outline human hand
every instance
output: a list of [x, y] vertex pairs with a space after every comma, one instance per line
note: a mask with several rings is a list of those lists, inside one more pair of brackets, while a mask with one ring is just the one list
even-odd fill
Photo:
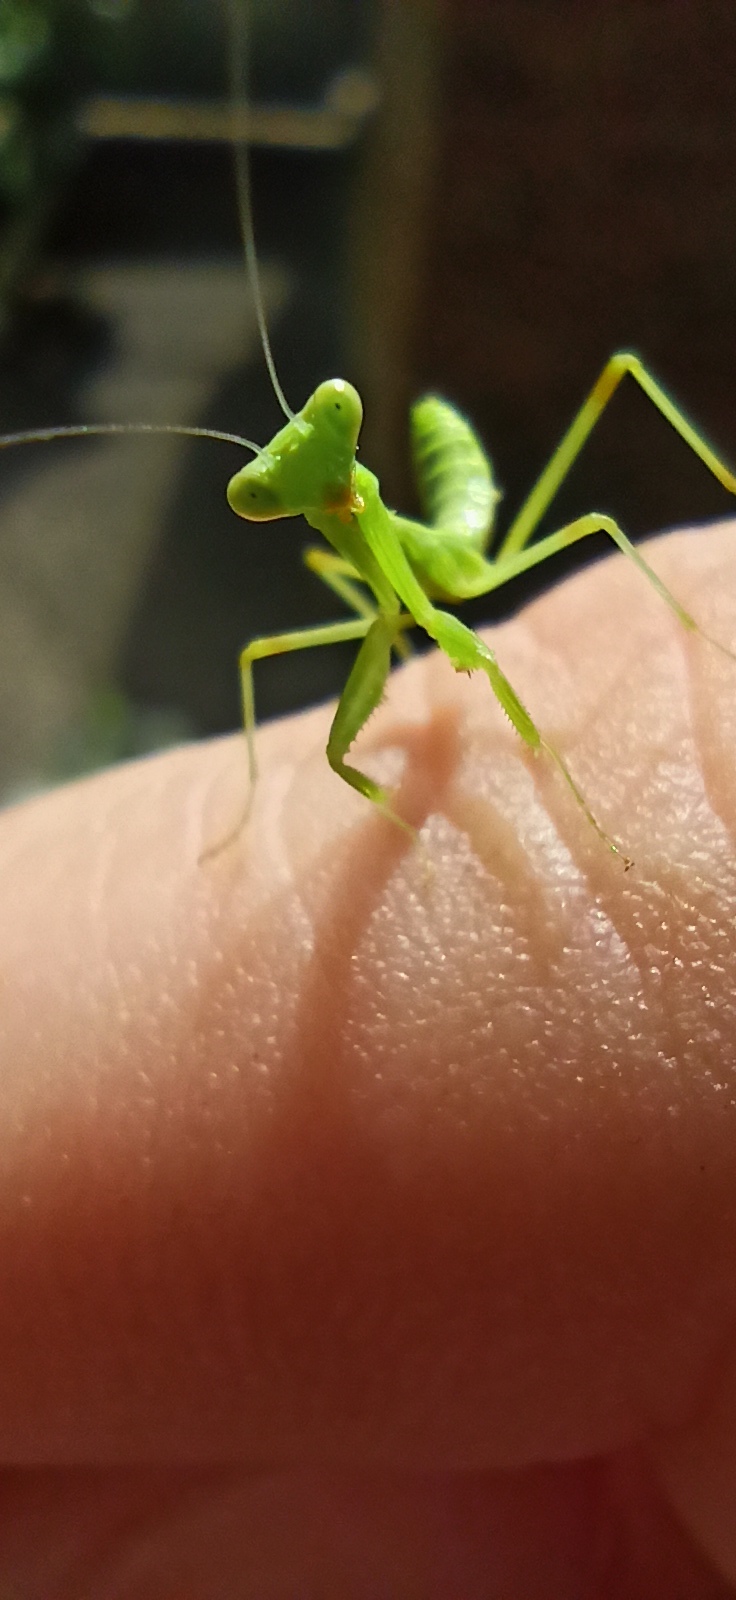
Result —
[[[185, 749], [64, 789], [0, 817], [0, 1077], [3, 1155], [0, 1200], [0, 1594], [19, 1600], [437, 1600], [700, 1599], [736, 1591], [736, 1378], [730, 1337], [736, 1296], [734, 836], [736, 663], [681, 630], [639, 574], [618, 557], [552, 592], [494, 639], [504, 670], [571, 765], [595, 811], [636, 862], [629, 875], [608, 855], [550, 765], [525, 755], [484, 682], [454, 676], [442, 657], [422, 658], [399, 675], [360, 748], [423, 831], [423, 851], [331, 775], [323, 753], [329, 714], [323, 709], [261, 733], [262, 772], [250, 825], [237, 846], [200, 865], [199, 854], [228, 831], [244, 802], [242, 740]], [[736, 641], [735, 525], [653, 545], [653, 566], [715, 637]]]

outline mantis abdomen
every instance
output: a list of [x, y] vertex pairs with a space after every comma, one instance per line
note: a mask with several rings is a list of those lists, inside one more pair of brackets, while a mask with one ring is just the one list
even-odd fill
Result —
[[410, 416], [412, 450], [415, 473], [423, 510], [430, 525], [462, 538], [479, 551], [485, 550], [493, 527], [494, 513], [501, 492], [494, 484], [489, 461], [470, 425], [451, 405], [431, 394], [412, 405]]

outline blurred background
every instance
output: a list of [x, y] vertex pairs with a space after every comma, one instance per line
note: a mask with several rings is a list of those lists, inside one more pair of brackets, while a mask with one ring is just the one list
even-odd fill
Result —
[[[233, 128], [251, 144], [256, 238], [276, 362], [290, 404], [297, 409], [320, 379], [340, 373], [358, 383], [367, 408], [361, 455], [378, 472], [388, 502], [416, 512], [408, 464], [407, 411], [412, 397], [431, 387], [457, 402], [480, 429], [502, 486], [501, 526], [518, 507], [609, 353], [634, 347], [732, 464], [736, 458], [736, 131], [736, 15], [729, 0], [611, 1], [604, 7], [552, 0], [251, 0], [246, 88], [219, 0], [0, 0], [0, 430], [121, 420], [223, 427], [265, 442], [281, 423], [261, 356], [243, 263], [230, 142]], [[7, 448], [0, 455], [0, 799], [117, 758], [239, 725], [237, 653], [249, 637], [339, 616], [339, 603], [300, 566], [305, 524], [243, 525], [227, 509], [223, 487], [242, 459], [233, 447], [209, 441], [130, 437]], [[544, 524], [549, 529], [590, 508], [613, 513], [633, 535], [729, 513], [729, 500], [631, 384], [619, 392]], [[351, 657], [336, 649], [264, 663], [256, 684], [261, 718], [338, 692]], [[463, 610], [474, 621], [506, 614], [536, 590], [606, 548], [592, 540], [505, 591]], [[233, 120], [233, 75], [241, 89]]]

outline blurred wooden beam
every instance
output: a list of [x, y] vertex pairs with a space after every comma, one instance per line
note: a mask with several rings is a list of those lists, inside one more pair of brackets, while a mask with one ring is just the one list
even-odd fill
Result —
[[123, 139], [148, 141], [229, 142], [272, 148], [336, 151], [351, 145], [378, 103], [377, 81], [368, 73], [356, 69], [339, 74], [331, 83], [321, 103], [303, 106], [279, 103], [232, 107], [224, 100], [201, 101], [151, 96], [95, 96], [80, 111], [78, 123], [81, 134], [94, 140]]

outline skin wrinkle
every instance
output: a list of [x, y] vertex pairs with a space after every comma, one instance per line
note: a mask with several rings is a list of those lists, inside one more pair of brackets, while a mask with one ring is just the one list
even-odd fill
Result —
[[[591, 829], [579, 826], [580, 818], [561, 778], [550, 767], [549, 762], [528, 756], [525, 762], [534, 779], [537, 791], [571, 860], [576, 862], [582, 878], [589, 888], [591, 901], [603, 911], [611, 928], [616, 932], [634, 974], [638, 974], [646, 992], [648, 987], [646, 966], [636, 955], [636, 925], [626, 914], [632, 902], [628, 896], [622, 900], [621, 887], [622, 863], [613, 859], [615, 874], [610, 873], [612, 862]], [[531, 635], [534, 631], [531, 618], [526, 629]], [[569, 735], [565, 747], [569, 754]]]
[[[690, 648], [690, 660], [698, 652], [702, 662], [712, 661], [715, 653], [709, 645], [700, 638], [688, 636], [671, 618], [665, 617], [666, 622], [674, 631], [674, 636], [680, 644]], [[649, 982], [646, 968], [643, 964], [640, 968], [644, 986], [644, 991], [650, 1002], [656, 1004], [658, 984]], [[666, 1024], [666, 1018], [672, 1014], [672, 997], [662, 989], [659, 1009], [660, 1015], [660, 1022]], [[658, 887], [665, 888], [665, 899], [672, 893], [672, 863], [666, 863], [663, 868], [666, 879], [670, 881]], [[622, 923], [618, 928], [629, 949], [632, 950], [632, 939]], [[611, 902], [615, 900], [615, 895], [609, 898], [607, 905], [609, 912], [615, 916]], [[650, 877], [647, 881], [647, 888], [655, 889], [656, 881]], [[689, 681], [687, 673], [684, 679], [683, 687], [687, 687]], [[532, 626], [535, 615], [533, 610], [531, 614]], [[672, 963], [673, 968], [676, 964], [676, 956]], [[657, 607], [655, 601], [655, 610], [663, 609]], [[722, 665], [717, 657], [718, 664]], [[703, 754], [702, 748], [699, 753]]]
[[[334, 1061], [350, 963], [361, 930], [381, 901], [387, 884], [416, 845], [399, 827], [386, 828], [378, 810], [360, 805], [359, 824], [367, 836], [365, 848], [380, 865], [373, 882], [355, 869], [355, 844], [349, 839], [344, 874], [334, 872], [334, 842], [326, 843], [316, 869], [319, 878], [330, 875], [329, 894], [315, 923], [311, 973], [306, 982], [301, 1007], [303, 1037], [309, 1037], [311, 1016], [320, 1014], [328, 1031], [321, 1036], [320, 1053], [326, 1062]], [[442, 808], [458, 759], [458, 719], [456, 709], [443, 705], [422, 728], [406, 722], [392, 729], [390, 743], [404, 748], [407, 758], [396, 802], [398, 811], [419, 833], [431, 813]], [[300, 810], [297, 777], [290, 795], [293, 819], [285, 815], [282, 828], [287, 859], [289, 833], [295, 828]], [[386, 738], [376, 733], [368, 741], [368, 749], [380, 749]], [[321, 1074], [318, 1062], [310, 1063], [317, 1082]], [[309, 904], [309, 895], [302, 890], [302, 903]], [[314, 897], [316, 885], [311, 883], [311, 892]]]
[[[500, 889], [512, 887], [524, 915], [527, 941], [535, 932], [538, 945], [537, 960], [542, 962], [541, 979], [550, 979], [552, 971], [552, 939], [545, 940], [546, 920], [541, 916], [545, 903], [545, 895], [538, 869], [525, 848], [513, 820], [507, 818], [504, 808], [491, 797], [485, 784], [477, 794], [470, 791], [471, 776], [467, 748], [473, 734], [466, 710], [459, 705], [451, 706], [445, 702], [443, 706], [444, 726], [451, 733], [453, 744], [453, 770], [448, 773], [441, 793], [437, 795], [432, 809], [435, 815], [442, 812], [450, 825], [462, 836], [466, 836], [474, 855], [490, 878], [498, 883]], [[487, 684], [480, 685], [487, 702]], [[516, 739], [512, 741], [515, 754], [519, 753]], [[496, 706], [485, 707], [497, 716]], [[504, 718], [503, 729], [505, 736], [509, 728]], [[441, 657], [437, 665], [442, 670]]]
[[522, 939], [528, 946], [537, 946], [534, 961], [536, 980], [539, 985], [552, 983], [557, 946], [549, 920], [545, 915], [547, 899], [539, 872], [530, 861], [511, 819], [506, 818], [499, 808], [491, 807], [484, 796], [476, 798], [459, 794], [456, 790], [447, 808], [448, 820], [472, 842], [472, 849], [490, 878], [498, 880], [500, 889], [514, 883], [517, 887]]
[[[319, 1146], [322, 1140], [333, 1164], [335, 1148], [342, 1148], [347, 1169], [358, 1161], [361, 1139], [352, 1113], [340, 1088], [342, 1030], [353, 957], [363, 929], [382, 901], [387, 883], [415, 850], [409, 837], [368, 808], [360, 806], [360, 832], [368, 837], [356, 857], [355, 838], [326, 844], [301, 889], [302, 902], [313, 907], [315, 936], [311, 959], [305, 969], [296, 1030], [303, 1042], [300, 1077], [309, 1086], [310, 1118], [316, 1144], [293, 1158], [297, 1164], [306, 1166], [305, 1184], [310, 1171], [322, 1167]], [[441, 802], [457, 761], [456, 717], [443, 708], [424, 728], [405, 723], [392, 732], [392, 741], [407, 747], [408, 758], [399, 794], [398, 808], [417, 828]], [[371, 1219], [357, 1214], [354, 1225], [364, 1254], [370, 1254]], [[359, 870], [364, 851], [371, 851], [372, 869], [370, 876]], [[339, 1343], [352, 1338], [348, 1327], [338, 1309], [342, 1333]], [[367, 1344], [371, 1319], [364, 1307], [365, 1332], [360, 1337]], [[374, 732], [371, 744], [380, 746], [381, 736]], [[344, 1309], [348, 1319], [355, 1309], [349, 1302]], [[298, 807], [298, 791], [293, 792], [293, 809]], [[431, 860], [420, 869], [431, 875]], [[355, 1185], [346, 1184], [346, 1197]]]
[[[203, 770], [198, 781], [192, 784], [186, 796], [185, 826], [183, 832], [185, 859], [200, 862], [204, 853], [213, 847], [214, 840], [210, 836], [211, 825], [210, 821], [212, 810], [217, 814], [217, 800], [223, 785], [223, 761], [213, 756], [213, 761]], [[241, 784], [247, 785], [247, 756], [243, 749]], [[234, 825], [234, 821], [222, 827], [222, 836], [226, 837]], [[241, 799], [241, 816], [244, 809]]]
[[[467, 754], [461, 772], [453, 785], [445, 809], [446, 815], [461, 831], [469, 834], [474, 851], [491, 876], [505, 882], [509, 893], [524, 907], [528, 907], [528, 930], [537, 946], [538, 982], [550, 982], [560, 942], [560, 928], [543, 915], [547, 897], [538, 861], [534, 860], [519, 828], [516, 814], [507, 821], [500, 806], [491, 807], [486, 788], [477, 798], [469, 796], [470, 764]], [[512, 736], [508, 741], [511, 763], [515, 764], [520, 756], [525, 770], [530, 774], [544, 814], [549, 817], [567, 856], [574, 860], [575, 853], [565, 841], [566, 829], [561, 828], [560, 819], [567, 818], [572, 809], [575, 828], [576, 808], [564, 782], [543, 752], [530, 753]], [[574, 834], [573, 842], [579, 844], [578, 854], [582, 856], [584, 842], [593, 843], [583, 859], [598, 866], [603, 860], [604, 882], [609, 880], [608, 863], [601, 855], [600, 841], [587, 828]], [[558, 916], [566, 910], [560, 899], [557, 904]], [[573, 918], [575, 901], [570, 900], [569, 917]], [[466, 740], [470, 723], [465, 710]], [[586, 877], [579, 862], [581, 883]], [[498, 719], [498, 711], [492, 706], [491, 711]], [[504, 721], [504, 733], [508, 732], [508, 724]], [[480, 688], [486, 696], [486, 684]], [[629, 953], [635, 971], [637, 965]]]
[[[540, 803], [553, 826], [566, 855], [576, 864], [582, 882], [589, 887], [591, 902], [604, 912], [611, 928], [619, 937], [621, 948], [631, 965], [633, 975], [644, 978], [644, 970], [635, 955], [635, 948], [624, 925], [619, 926], [617, 915], [620, 898], [619, 876], [612, 878], [610, 868], [612, 859], [618, 874], [623, 874], [623, 862], [608, 856], [605, 847], [588, 826], [580, 827], [580, 816], [565, 783], [542, 752], [537, 755], [523, 750], [524, 766], [531, 776]], [[511, 824], [505, 832], [506, 844], [511, 850], [517, 868], [523, 868], [528, 859], [517, 827]], [[536, 648], [537, 634], [531, 619], [520, 623]], [[554, 935], [550, 932], [550, 946], [558, 947], [559, 931], [556, 927]], [[572, 759], [569, 731], [564, 742], [568, 759]], [[553, 726], [545, 722], [553, 742], [558, 739]], [[544, 682], [550, 673], [549, 661], [544, 661]], [[528, 883], [533, 882], [534, 870], [528, 867]], [[590, 722], [589, 709], [586, 704], [586, 725]], [[478, 835], [473, 831], [473, 842], [477, 849]], [[514, 886], [518, 893], [518, 875], [514, 875]], [[468, 822], [472, 819], [466, 804], [465, 812]], [[565, 672], [550, 674], [565, 679]], [[479, 816], [476, 807], [474, 821]], [[557, 645], [556, 659], [560, 659]]]
[[[626, 845], [615, 839], [621, 852], [621, 857], [613, 856], [589, 825], [584, 828], [580, 827], [580, 817], [572, 796], [561, 774], [556, 771], [550, 758], [543, 752], [524, 751], [525, 764], [531, 775], [535, 790], [562, 846], [590, 887], [592, 899], [597, 899], [599, 890], [611, 883], [609, 868], [612, 860], [622, 874], [625, 870]], [[568, 724], [565, 730], [564, 746], [566, 759], [574, 758], [574, 741]], [[586, 729], [592, 720], [586, 705]], [[554, 728], [550, 735], [553, 745], [558, 741]], [[528, 630], [534, 643], [533, 623]], [[596, 799], [594, 809], [599, 807]], [[597, 880], [599, 889], [594, 888]]]
[[[579, 828], [569, 816], [569, 798], [561, 781], [553, 786], [552, 781], [556, 774], [542, 774], [537, 770], [534, 774], [536, 790], [553, 822], [559, 838], [565, 846], [585, 885], [591, 903], [603, 911], [609, 926], [617, 937], [625, 960], [646, 994], [647, 984], [645, 970], [636, 955], [631, 933], [631, 925], [621, 907], [621, 900], [615, 884], [611, 884], [610, 861], [604, 859], [605, 848], [592, 831], [592, 843], [583, 837]], [[614, 863], [623, 876], [624, 863], [613, 856]]]
[[[624, 961], [631, 971], [632, 979], [638, 981], [643, 1001], [651, 1009], [656, 1006], [661, 1024], [665, 1021], [666, 1011], [656, 1004], [658, 998], [656, 986], [642, 957], [637, 955], [637, 921], [635, 902], [623, 901], [615, 883], [611, 885], [610, 872], [601, 859], [600, 852], [587, 850], [584, 859], [582, 849], [574, 850], [575, 841], [571, 839], [571, 855], [573, 860], [577, 859], [591, 902], [602, 911], [608, 925], [618, 940]], [[553, 808], [559, 818], [559, 826], [563, 837], [568, 831], [564, 824], [563, 797], [557, 798]], [[623, 872], [620, 861], [617, 865]]]
[[[250, 1210], [256, 1215], [262, 1208], [278, 1215], [284, 1204], [279, 1197], [284, 1165], [292, 1171], [290, 1191], [300, 1192], [300, 1171], [304, 1169], [308, 1180], [313, 1160], [319, 1160], [308, 1131], [319, 1121], [320, 1100], [319, 1073], [310, 1074], [304, 1044], [298, 1039], [297, 1012], [293, 1026], [297, 1057], [281, 1084], [280, 1063], [270, 1065], [270, 1094], [275, 1106], [263, 1126], [263, 1141], [260, 1148], [250, 1143], [249, 1160]], [[272, 1314], [283, 1291], [273, 1282], [268, 1259], [271, 1246], [267, 1230], [263, 1230], [262, 1240], [250, 1240], [250, 1265], [241, 1269], [239, 1281], [231, 1286], [229, 1315], [220, 1320], [220, 1339], [227, 1371], [235, 1373], [242, 1370], [246, 1354], [273, 1376], [275, 1389], [279, 1378], [270, 1350], [272, 1342], [268, 1326], [260, 1327], [259, 1306], [266, 1301]], [[330, 998], [327, 973], [314, 940], [313, 919], [304, 912], [310, 896], [293, 880], [293, 871], [289, 883], [281, 883], [263, 908], [263, 918], [278, 923], [284, 919], [278, 905], [295, 904], [306, 934], [300, 942], [299, 976], [288, 987], [298, 1007], [304, 973], [311, 971], [315, 985], [321, 972], [326, 1003], [317, 1007], [316, 1016], [329, 1016]], [[224, 1211], [217, 1219], [217, 1230], [227, 1256], [237, 1259], [242, 1218], [237, 1207]], [[294, 1127], [294, 1146], [288, 1128], [280, 1128], [280, 1153], [275, 1162], [270, 1152], [270, 1127], [286, 1092], [289, 1103], [289, 1125]], [[239, 956], [246, 972], [264, 953], [257, 922]], [[200, 1264], [207, 1281], [212, 1271], [208, 1241], [214, 1221], [209, 1217], [201, 1233]], [[315, 902], [320, 894], [325, 862], [317, 859]], [[297, 1227], [295, 1272], [303, 1270], [299, 1256], [301, 1237]], [[313, 1030], [314, 1019], [304, 1018], [306, 1047]], [[205, 1015], [214, 1002], [211, 993], [202, 1000]], [[242, 1327], [249, 1327], [248, 1349], [244, 1350]], [[291, 790], [292, 777], [287, 784], [280, 775], [279, 790]], [[201, 1292], [206, 1299], [212, 1293], [206, 1281]], [[299, 1212], [310, 1209], [300, 1195]], [[238, 1004], [236, 993], [228, 1001], [228, 1008]], [[298, 1359], [291, 1358], [291, 1370], [298, 1370]], [[289, 1321], [289, 1311], [284, 1310], [284, 1322]], [[268, 1040], [262, 1054], [268, 1057]], [[227, 1032], [227, 1016], [222, 1021]]]
[[[331, 1057], [331, 1051], [328, 1051], [328, 1055], [329, 1053]], [[341, 937], [341, 941], [342, 943], [342, 939]]]

